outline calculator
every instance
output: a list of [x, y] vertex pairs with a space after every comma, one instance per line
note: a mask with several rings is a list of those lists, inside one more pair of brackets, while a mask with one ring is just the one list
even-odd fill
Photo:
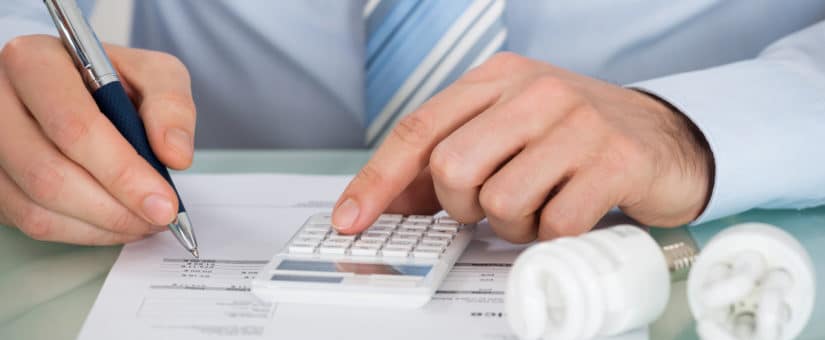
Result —
[[426, 215], [412, 215], [382, 214], [375, 223], [361, 233], [352, 235], [338, 234], [332, 227], [330, 213], [321, 213], [310, 217], [280, 252], [276, 254], [252, 282], [252, 292], [263, 300], [285, 303], [306, 303], [409, 308], [420, 307], [427, 303], [472, 239], [475, 225], [471, 224], [462, 224], [450, 218]]

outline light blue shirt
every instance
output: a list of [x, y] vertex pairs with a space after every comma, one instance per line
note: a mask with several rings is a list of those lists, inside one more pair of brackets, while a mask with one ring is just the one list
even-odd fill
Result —
[[[709, 0], [675, 1], [635, 0], [509, 0], [504, 19], [509, 30], [507, 50], [609, 81], [642, 88], [667, 100], [693, 120], [708, 139], [716, 162], [716, 177], [710, 203], [699, 222], [754, 208], [801, 208], [825, 203], [825, 38], [825, 15], [825, 3], [821, 0], [761, 0], [739, 1]], [[364, 139], [364, 1], [300, 0], [296, 1], [246, 0], [137, 0], [135, 7], [132, 46], [165, 51], [178, 56], [190, 69], [199, 114], [197, 147], [248, 148], [281, 147], [361, 147]], [[3, 0], [0, 4], [0, 45], [17, 35], [55, 32], [40, 0]], [[80, 1], [88, 11], [94, 1]]]

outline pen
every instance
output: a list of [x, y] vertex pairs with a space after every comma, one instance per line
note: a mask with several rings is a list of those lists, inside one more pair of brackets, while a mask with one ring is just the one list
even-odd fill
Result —
[[150, 147], [143, 124], [134, 106], [124, 89], [115, 70], [93, 30], [84, 17], [75, 0], [44, 0], [56, 27], [64, 44], [79, 70], [83, 79], [100, 109], [124, 137], [135, 149], [175, 190], [179, 203], [177, 218], [168, 227], [185, 249], [195, 257], [199, 257], [197, 244], [191, 222], [167, 169], [157, 158]]

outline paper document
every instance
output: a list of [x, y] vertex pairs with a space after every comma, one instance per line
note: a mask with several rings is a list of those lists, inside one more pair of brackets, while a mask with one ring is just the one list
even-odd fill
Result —
[[[202, 259], [195, 260], [182, 248], [170, 233], [165, 233], [125, 246], [107, 279], [80, 333], [80, 340], [117, 339], [357, 339], [515, 339], [507, 326], [503, 300], [507, 273], [512, 262], [523, 248], [497, 239], [486, 225], [479, 226], [476, 237], [428, 305], [419, 309], [362, 308], [335, 306], [266, 303], [257, 299], [249, 291], [249, 282], [311, 214], [331, 210], [334, 201], [348, 182], [348, 177], [275, 175], [187, 175], [174, 178], [195, 226]], [[647, 330], [640, 330], [614, 339], [648, 339]]]

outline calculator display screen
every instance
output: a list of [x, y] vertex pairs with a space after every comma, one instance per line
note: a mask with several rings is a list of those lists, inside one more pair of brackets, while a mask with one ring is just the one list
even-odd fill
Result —
[[340, 273], [352, 273], [360, 275], [370, 275], [374, 274], [383, 275], [416, 276], [425, 277], [432, 270], [432, 265], [396, 265], [369, 263], [339, 262], [324, 261], [283, 260], [278, 266], [276, 270], [305, 271], [313, 272]]

